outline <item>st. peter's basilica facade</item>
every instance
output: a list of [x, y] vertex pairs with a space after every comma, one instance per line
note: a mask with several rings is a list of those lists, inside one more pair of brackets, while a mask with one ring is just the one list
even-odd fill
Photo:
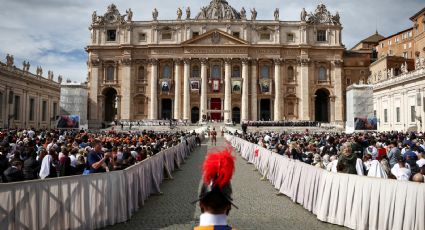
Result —
[[92, 16], [91, 33], [91, 41], [86, 49], [89, 55], [88, 65], [89, 77], [89, 121], [137, 120], [142, 119], [180, 119], [195, 122], [204, 119], [232, 121], [238, 122], [248, 120], [311, 120], [340, 123], [344, 120], [344, 100], [343, 63], [344, 47], [341, 41], [341, 25], [338, 13], [331, 14], [322, 3], [313, 12], [307, 13], [305, 9], [300, 9], [300, 21], [280, 21], [278, 8], [274, 13], [274, 20], [258, 20], [255, 8], [236, 10], [224, 0], [213, 0], [197, 14], [191, 15], [191, 9], [178, 9], [174, 19], [160, 20], [160, 11], [154, 8], [151, 21], [133, 21], [133, 13], [131, 9], [126, 10], [126, 14], [121, 14], [115, 5], [108, 6], [106, 13], [99, 17], [95, 11]]

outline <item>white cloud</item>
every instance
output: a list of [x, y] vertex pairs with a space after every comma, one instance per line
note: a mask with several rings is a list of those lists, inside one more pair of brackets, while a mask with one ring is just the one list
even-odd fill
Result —
[[[109, 4], [114, 3], [123, 14], [127, 8], [132, 8], [134, 15], [133, 20], [151, 20], [151, 13], [153, 8], [158, 8], [159, 14], [159, 19], [175, 19], [177, 7], [191, 7], [193, 18], [199, 11], [200, 7], [209, 4], [210, 0], [188, 0], [184, 1], [174, 0], [153, 0], [149, 1], [133, 0], [90, 0], [0, 0], [0, 31], [2, 31], [0, 38], [0, 59], [4, 60], [6, 53], [14, 54], [17, 66], [21, 66], [22, 60], [30, 60], [33, 71], [37, 65], [42, 65], [45, 73], [50, 69], [54, 71], [56, 76], [60, 74], [73, 80], [85, 80], [87, 75], [86, 60], [84, 49], [88, 42], [90, 35], [88, 28], [90, 23], [92, 11], [96, 10], [99, 14], [103, 14]], [[381, 34], [386, 36], [404, 29], [412, 25], [409, 19], [414, 13], [423, 8], [423, 0], [411, 0], [407, 1], [391, 0], [322, 0], [332, 12], [339, 11], [343, 25], [343, 41], [349, 49], [354, 44], [375, 32], [376, 26]], [[227, 0], [235, 9], [240, 10], [243, 5], [249, 13], [250, 8], [255, 7], [258, 12], [258, 19], [272, 19], [274, 8], [280, 8], [280, 20], [289, 21], [299, 20], [300, 11], [304, 6], [308, 12], [314, 11], [316, 5], [322, 1], [316, 0], [245, 0]]]

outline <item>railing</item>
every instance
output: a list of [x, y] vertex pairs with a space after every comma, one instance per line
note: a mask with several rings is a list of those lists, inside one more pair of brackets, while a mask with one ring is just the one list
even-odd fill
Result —
[[124, 170], [81, 176], [62, 177], [53, 179], [39, 180], [5, 184], [0, 184], [0, 217], [1, 229], [95, 229], [122, 222], [131, 218], [132, 214], [140, 208], [151, 194], [160, 193], [160, 185], [167, 173], [171, 172], [183, 162], [195, 145], [195, 137], [190, 137], [187, 144], [183, 143], [162, 151], [154, 156]]
[[424, 207], [425, 201], [425, 185], [414, 182], [408, 182], [338, 173], [334, 173], [297, 161], [287, 158], [234, 136], [226, 135], [226, 139], [238, 150], [243, 158], [254, 165], [263, 176], [268, 179], [279, 192], [291, 198], [293, 202], [299, 203], [306, 209], [316, 215], [319, 220], [356, 229], [425, 229]]

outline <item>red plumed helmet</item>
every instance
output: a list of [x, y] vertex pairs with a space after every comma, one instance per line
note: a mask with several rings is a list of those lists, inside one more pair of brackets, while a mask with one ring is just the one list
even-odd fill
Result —
[[229, 145], [228, 147], [217, 152], [213, 152], [208, 154], [206, 159], [203, 165], [203, 180], [205, 185], [209, 185], [213, 187], [217, 186], [220, 188], [222, 188], [228, 184], [229, 184], [234, 172], [235, 165], [235, 158], [231, 155], [232, 149]]

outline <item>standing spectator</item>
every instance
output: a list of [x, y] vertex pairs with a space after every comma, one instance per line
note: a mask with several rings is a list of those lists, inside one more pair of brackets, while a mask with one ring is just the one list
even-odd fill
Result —
[[400, 149], [397, 146], [397, 142], [395, 141], [393, 141], [388, 144], [388, 153], [389, 163], [391, 168], [395, 165], [397, 164], [397, 160], [401, 155]]
[[40, 167], [39, 163], [36, 159], [37, 155], [35, 151], [31, 152], [33, 153], [29, 153], [29, 157], [24, 161], [23, 166], [23, 171], [25, 180], [30, 180], [37, 179], [37, 172], [39, 171]]
[[87, 162], [90, 173], [99, 173], [106, 172], [105, 166], [105, 160], [109, 158], [110, 157], [110, 153], [103, 155], [102, 148], [102, 142], [99, 140], [95, 140], [94, 145], [94, 149], [88, 154], [87, 158]]
[[69, 176], [73, 175], [73, 169], [71, 165], [71, 160], [69, 156], [68, 157], [69, 151], [68, 149], [65, 149], [62, 151], [63, 155], [61, 159], [60, 157], [59, 163], [60, 167], [60, 176]]
[[343, 144], [341, 151], [342, 152], [338, 159], [337, 167], [337, 171], [343, 173], [353, 174], [357, 174], [356, 166], [357, 160], [357, 156], [354, 152], [353, 154], [351, 147], [353, 145], [349, 142], [347, 142]]
[[397, 160], [397, 164], [396, 164], [392, 167], [391, 172], [396, 178], [398, 180], [407, 181], [409, 180], [411, 175], [411, 171], [410, 168], [407, 167], [408, 165], [405, 160], [402, 156], [399, 156]]
[[44, 156], [44, 157], [42, 161], [41, 167], [39, 175], [41, 179], [49, 178], [53, 178], [57, 177], [57, 173], [56, 168], [53, 163], [53, 158], [51, 154]]
[[3, 176], [4, 174], [5, 181], [3, 182], [14, 182], [23, 181], [24, 179], [24, 175], [22, 171], [22, 162], [20, 161], [12, 161], [10, 167], [4, 171]]
[[424, 152], [419, 152], [418, 155], [418, 161], [416, 161], [416, 163], [418, 166], [420, 168], [425, 165]]

